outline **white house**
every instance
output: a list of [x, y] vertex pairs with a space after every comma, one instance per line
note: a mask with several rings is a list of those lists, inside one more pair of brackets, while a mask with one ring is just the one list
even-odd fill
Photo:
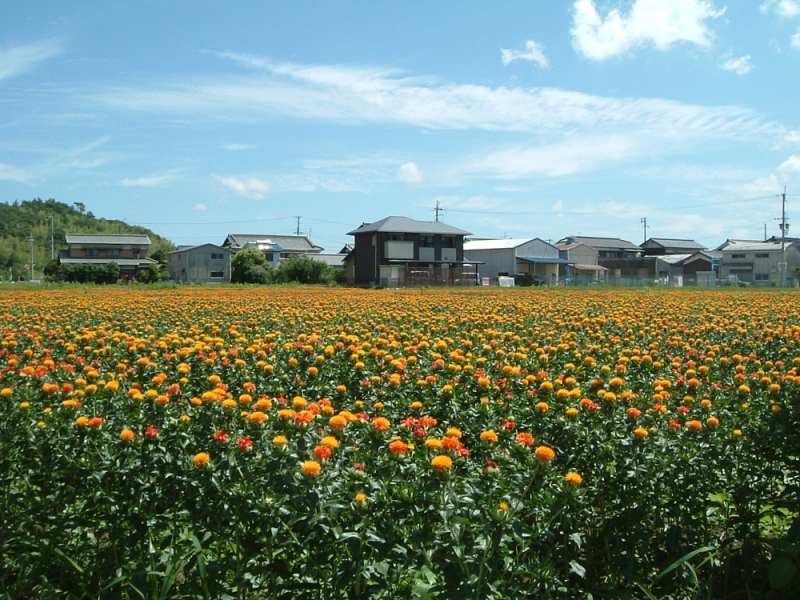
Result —
[[568, 259], [559, 257], [559, 248], [538, 238], [526, 239], [498, 239], [472, 240], [464, 242], [464, 254], [465, 260], [485, 263], [479, 266], [480, 278], [488, 278], [493, 281], [500, 276], [517, 276], [524, 281], [536, 284], [557, 284], [559, 280], [559, 266], [574, 263]]

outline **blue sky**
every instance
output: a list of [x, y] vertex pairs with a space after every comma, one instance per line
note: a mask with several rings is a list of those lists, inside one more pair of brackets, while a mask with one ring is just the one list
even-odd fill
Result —
[[643, 241], [642, 218], [647, 218], [648, 236], [692, 238], [712, 247], [729, 238], [757, 239], [779, 233], [780, 195], [787, 186], [787, 214], [800, 232], [800, 0], [664, 0], [317, 2], [215, 2], [200, 0], [106, 3], [73, 1], [6, 3], [0, 23], [0, 202], [44, 197], [85, 204], [95, 215], [145, 225], [178, 244], [221, 243], [227, 233], [288, 234], [299, 228], [327, 251], [337, 252], [357, 226], [395, 214], [433, 221], [436, 202], [445, 210], [440, 220], [483, 237], [537, 237], [554, 241], [566, 235], [597, 235]]

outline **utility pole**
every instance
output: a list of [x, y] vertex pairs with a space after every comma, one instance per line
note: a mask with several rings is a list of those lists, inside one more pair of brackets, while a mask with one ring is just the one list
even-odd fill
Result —
[[644, 233], [644, 237], [643, 242], [647, 242], [647, 218], [645, 217], [640, 219], [640, 222], [643, 223]]
[[299, 236], [300, 234], [300, 222], [301, 216], [297, 216], [295, 217], [297, 220], [297, 226], [296, 230], [295, 235]]
[[784, 191], [782, 195], [781, 240], [781, 260], [783, 268], [781, 278], [781, 287], [786, 287], [787, 267], [785, 249], [785, 241], [787, 229], [785, 209], [786, 199], [786, 186], [784, 186]]
[[435, 221], [439, 223], [439, 216], [440, 212], [444, 212], [444, 208], [440, 208], [440, 203], [437, 199], [435, 209]]
[[54, 216], [51, 215], [49, 216], [51, 228], [50, 235], [50, 248], [51, 260], [55, 259], [54, 252]]
[[31, 231], [31, 233], [27, 239], [30, 243], [30, 252], [31, 256], [30, 267], [30, 275], [29, 279], [31, 283], [33, 281], [34, 267], [34, 250], [33, 248], [34, 238]]

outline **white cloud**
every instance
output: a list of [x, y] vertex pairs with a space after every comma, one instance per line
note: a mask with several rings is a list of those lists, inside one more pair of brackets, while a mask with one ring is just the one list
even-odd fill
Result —
[[225, 177], [214, 176], [221, 184], [240, 196], [247, 198], [259, 200], [265, 199], [269, 191], [269, 185], [264, 181], [255, 177], [246, 177], [242, 178], [233, 176]]
[[732, 58], [725, 61], [721, 66], [722, 69], [732, 71], [741, 76], [746, 74], [752, 70], [753, 66], [750, 61], [752, 56], [747, 55], [737, 58]]
[[791, 39], [791, 45], [793, 49], [800, 50], [800, 31], [799, 31], [793, 35]]
[[415, 162], [408, 162], [401, 165], [398, 170], [397, 176], [399, 180], [409, 184], [420, 184], [423, 180], [423, 173]]
[[784, 18], [792, 18], [800, 15], [800, 3], [796, 0], [767, 0], [761, 4], [760, 9], [762, 13], [766, 13], [771, 10], [773, 10], [780, 16]]
[[4, 180], [15, 181], [23, 183], [30, 179], [30, 174], [23, 170], [10, 164], [0, 163], [0, 180]]
[[239, 151], [253, 149], [257, 148], [258, 146], [254, 144], [242, 144], [231, 143], [227, 144], [223, 144], [222, 149], [233, 151]]
[[525, 50], [521, 51], [509, 49], [501, 49], [501, 59], [503, 64], [507, 65], [516, 60], [527, 60], [535, 62], [545, 69], [549, 65], [548, 60], [543, 53], [543, 46], [532, 40], [527, 40], [525, 46]]
[[192, 210], [197, 211], [203, 212], [207, 210], [207, 206], [205, 204], [199, 203], [194, 206]]
[[552, 207], [553, 212], [558, 213], [562, 213], [563, 211], [563, 202], [559, 199]]
[[124, 186], [158, 187], [175, 179], [176, 175], [173, 173], [164, 173], [166, 174], [145, 176], [137, 178], [124, 178], [119, 182]]
[[781, 173], [793, 173], [800, 172], [800, 155], [791, 155], [787, 160], [782, 163], [777, 167], [777, 171]]
[[44, 40], [36, 43], [24, 45], [10, 46], [0, 49], [0, 80], [29, 71], [38, 63], [53, 57], [61, 52], [60, 44], [54, 40]]
[[594, 0], [577, 0], [574, 4], [574, 17], [572, 30], [573, 46], [576, 51], [589, 59], [598, 61], [626, 53], [632, 49], [652, 44], [660, 50], [667, 50], [673, 43], [684, 41], [703, 46], [709, 46], [711, 35], [707, 27], [707, 21], [722, 15], [726, 9], [717, 10], [710, 0], [635, 0], [628, 14], [624, 15], [617, 9], [612, 9], [604, 18], [598, 13]]

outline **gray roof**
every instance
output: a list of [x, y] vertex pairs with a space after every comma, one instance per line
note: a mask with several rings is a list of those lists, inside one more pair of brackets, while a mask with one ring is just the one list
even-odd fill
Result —
[[447, 225], [441, 222], [419, 221], [405, 217], [391, 216], [376, 222], [365, 224], [355, 230], [348, 233], [347, 235], [353, 235], [376, 232], [399, 233], [415, 233], [427, 235], [441, 234], [444, 235], [471, 235], [469, 232]]
[[678, 264], [691, 257], [693, 254], [672, 254], [668, 255], [664, 255], [655, 257], [661, 261], [670, 264], [674, 265]]
[[126, 245], [137, 246], [147, 246], [151, 244], [149, 237], [143, 234], [119, 234], [97, 233], [66, 233], [65, 237], [67, 245], [78, 244]]
[[516, 248], [525, 244], [535, 241], [536, 238], [504, 238], [502, 239], [486, 239], [465, 241], [464, 246], [464, 251], [492, 250], [511, 249]]
[[229, 248], [234, 251], [243, 248], [248, 242], [252, 243], [263, 242], [267, 240], [279, 245], [283, 251], [288, 252], [319, 253], [324, 249], [313, 244], [307, 236], [263, 234], [229, 234], [223, 243], [223, 247]]
[[557, 244], [569, 244], [582, 243], [595, 249], [600, 250], [623, 250], [640, 251], [641, 247], [628, 241], [617, 238], [599, 237], [577, 236], [568, 236], [557, 242]]
[[653, 244], [661, 246], [665, 248], [676, 248], [688, 250], [704, 250], [706, 247], [699, 243], [693, 240], [683, 239], [657, 238], [651, 238], [642, 244], [643, 248]]
[[230, 253], [232, 251], [230, 249], [221, 247], [211, 243], [207, 243], [203, 244], [188, 246], [180, 246], [175, 250], [166, 254], [172, 254], [194, 250], [200, 248], [207, 247], [211, 247], [212, 249], [226, 252]]
[[151, 264], [158, 264], [157, 261], [148, 258], [138, 259], [112, 258], [59, 258], [59, 262], [62, 264], [91, 264], [102, 265], [110, 263], [117, 263], [120, 267], [129, 266], [135, 266], [145, 267]]
[[322, 262], [332, 267], [339, 268], [344, 266], [343, 260], [348, 255], [343, 253], [331, 254], [318, 253], [320, 254], [311, 254], [307, 256], [312, 260]]
[[[717, 248], [718, 251], [722, 251], [728, 253], [745, 252], [749, 251], [754, 252], [781, 252], [781, 242], [744, 240], [731, 240], [729, 239]], [[792, 244], [786, 243], [786, 248]]]

